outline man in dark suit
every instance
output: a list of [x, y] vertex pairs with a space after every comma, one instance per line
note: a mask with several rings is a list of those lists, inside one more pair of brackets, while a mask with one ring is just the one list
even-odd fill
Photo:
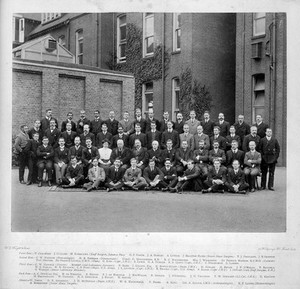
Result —
[[262, 116], [258, 114], [256, 117], [256, 123], [254, 124], [253, 125], [257, 127], [257, 134], [261, 139], [265, 137], [266, 135], [266, 129], [269, 127], [268, 124], [264, 123], [263, 120]]
[[249, 143], [252, 141], [254, 141], [256, 145], [256, 147], [259, 147], [260, 138], [257, 134], [257, 128], [256, 126], [252, 126], [250, 129], [250, 134], [245, 136], [244, 139], [243, 143], [242, 148], [245, 153], [248, 151], [249, 151]]
[[157, 141], [153, 141], [152, 143], [152, 147], [151, 149], [147, 151], [146, 158], [146, 165], [148, 165], [148, 164], [151, 159], [155, 161], [156, 167], [157, 165], [160, 169], [163, 165], [162, 151], [159, 147], [159, 143]]
[[67, 117], [67, 119], [66, 120], [62, 122], [61, 127], [61, 132], [67, 131], [66, 130], [66, 126], [69, 122], [71, 125], [71, 130], [74, 132], [76, 132], [76, 126], [75, 122], [72, 121], [73, 117], [73, 113], [72, 112], [68, 112]]
[[170, 120], [167, 125], [167, 131], [166, 129], [163, 133], [162, 131], [161, 147], [165, 149], [166, 148], [166, 144], [167, 140], [171, 139], [173, 144], [173, 148], [176, 149], [179, 147], [180, 143], [179, 136], [178, 132], [173, 129], [173, 124]]
[[125, 170], [120, 167], [121, 165], [121, 160], [118, 158], [116, 158], [114, 162], [113, 166], [110, 167], [107, 172], [106, 184], [104, 185], [107, 187], [107, 191], [118, 190], [123, 189], [123, 178], [125, 171]]
[[210, 115], [208, 111], [205, 111], [203, 116], [205, 120], [201, 121], [201, 125], [203, 128], [203, 133], [209, 136], [210, 137], [214, 136], [213, 135], [213, 130], [215, 125], [213, 121], [210, 119]]
[[266, 188], [267, 174], [269, 171], [268, 188], [268, 189], [273, 191], [274, 189], [274, 174], [277, 161], [278, 158], [280, 153], [280, 147], [278, 142], [276, 138], [272, 137], [272, 129], [267, 127], [266, 132], [266, 137], [262, 138], [260, 144], [260, 152], [262, 157], [261, 168], [262, 175], [261, 182], [261, 190]]
[[104, 121], [101, 126], [101, 130], [103, 130], [97, 134], [96, 139], [96, 144], [97, 148], [102, 148], [103, 146], [103, 140], [107, 139], [111, 144], [112, 142], [112, 137], [113, 137], [111, 133], [109, 131], [108, 133], [108, 128], [106, 123]]
[[117, 147], [117, 141], [120, 139], [122, 139], [124, 143], [125, 148], [126, 147], [129, 147], [129, 136], [124, 133], [124, 130], [122, 125], [119, 125], [118, 130], [118, 134], [114, 135], [112, 138], [112, 143], [111, 147], [112, 149]]
[[46, 129], [48, 129], [50, 126], [50, 120], [52, 120], [52, 118], [55, 122], [56, 127], [58, 128], [58, 121], [54, 118], [52, 116], [52, 111], [51, 109], [47, 109], [46, 111], [46, 115], [41, 121], [41, 130], [43, 131], [43, 135], [45, 133]]
[[142, 117], [142, 113], [140, 108], [137, 108], [135, 114], [135, 118], [133, 124], [134, 128], [136, 124], [139, 123], [141, 128], [141, 133], [145, 134], [146, 132], [146, 124], [147, 126], [146, 120]]
[[225, 121], [225, 118], [223, 113], [219, 113], [218, 120], [215, 124], [216, 127], [217, 125], [220, 129], [220, 135], [225, 138], [226, 138], [226, 137], [229, 133], [230, 126], [229, 122]]
[[146, 135], [149, 131], [151, 131], [152, 128], [151, 123], [154, 122], [156, 126], [156, 128], [159, 132], [160, 128], [160, 123], [158, 119], [154, 118], [154, 115], [153, 108], [149, 108], [148, 113], [148, 117], [146, 119], [146, 133], [145, 131]]
[[93, 146], [96, 146], [95, 141], [95, 136], [94, 134], [90, 132], [90, 128], [88, 124], [85, 124], [83, 127], [83, 133], [80, 135], [81, 143], [83, 146], [86, 146], [86, 139], [90, 138], [92, 142]]
[[33, 138], [34, 139], [29, 139], [24, 149], [27, 155], [28, 159], [28, 167], [29, 171], [27, 179], [27, 185], [31, 185], [31, 184], [36, 182], [37, 180], [38, 171], [37, 166], [37, 149], [41, 143], [40, 142], [39, 138], [39, 134], [40, 133], [36, 132], [32, 134]]
[[216, 140], [214, 140], [213, 143], [213, 149], [209, 151], [209, 161], [212, 167], [215, 159], [218, 159], [223, 168], [226, 164], [226, 158], [225, 151], [219, 148], [219, 142]]
[[151, 122], [151, 126], [150, 130], [146, 133], [146, 137], [147, 149], [151, 149], [152, 145], [152, 142], [155, 140], [159, 142], [160, 144], [161, 140], [161, 132], [157, 130], [157, 126], [156, 122]]
[[72, 147], [74, 144], [75, 136], [76, 138], [77, 134], [75, 131], [71, 130], [72, 126], [71, 122], [66, 124], [66, 130], [60, 134], [64, 138], [65, 142], [65, 146], [68, 148]]
[[178, 182], [175, 187], [170, 188], [170, 191], [173, 192], [181, 193], [186, 190], [195, 190], [193, 191], [198, 192], [203, 189], [203, 185], [200, 176], [201, 173], [199, 168], [195, 165], [193, 160], [189, 159], [187, 162], [187, 168], [184, 172], [183, 176], [179, 176], [178, 178]]
[[222, 137], [220, 134], [220, 128], [217, 126], [215, 126], [213, 132], [214, 130], [214, 135], [210, 138], [211, 150], [213, 147], [213, 143], [216, 139], [217, 140], [219, 144], [219, 148], [225, 151], [226, 149], [226, 138]]
[[148, 166], [144, 169], [143, 174], [143, 176], [147, 183], [147, 185], [145, 188], [145, 190], [151, 190], [160, 189], [162, 188], [161, 183], [162, 178], [163, 180], [163, 174], [161, 170], [155, 165], [155, 160], [150, 158]]
[[161, 168], [161, 170], [163, 174], [163, 178], [161, 181], [161, 183], [162, 191], [166, 191], [170, 190], [171, 187], [175, 187], [175, 186], [177, 182], [177, 174], [176, 167], [172, 166], [171, 160], [167, 158], [166, 157], [164, 167]]
[[143, 171], [146, 166], [147, 158], [147, 150], [146, 148], [141, 146], [141, 142], [138, 138], [137, 140], [136, 138], [134, 148], [132, 151], [132, 157], [136, 159], [137, 161], [137, 167], [141, 169]]
[[134, 143], [135, 139], [139, 139], [141, 142], [142, 147], [147, 147], [147, 141], [145, 133], [142, 133], [141, 131], [141, 127], [140, 123], [136, 123], [135, 126], [135, 133], [131, 134], [129, 138], [129, 147], [131, 150], [134, 146]]
[[47, 136], [44, 136], [42, 141], [42, 145], [40, 145], [37, 149], [37, 156], [38, 176], [38, 183], [39, 181], [38, 187], [42, 187], [42, 182], [44, 169], [46, 169], [46, 171], [48, 175], [48, 185], [52, 187], [52, 175], [53, 163], [54, 151], [51, 145], [49, 145], [49, 140]]
[[92, 161], [95, 158], [99, 159], [100, 157], [97, 147], [93, 146], [92, 147], [92, 142], [91, 138], [86, 138], [86, 146], [83, 150], [82, 153], [82, 157], [83, 169], [84, 177], [86, 177], [88, 172], [88, 169], [91, 167]]
[[187, 168], [188, 160], [193, 158], [193, 151], [191, 151], [188, 147], [187, 141], [182, 141], [181, 146], [181, 147], [177, 149], [176, 154], [176, 161], [177, 159], [176, 167], [177, 173], [180, 177], [181, 176], [186, 168]]
[[57, 148], [58, 146], [58, 140], [61, 135], [61, 134], [60, 130], [57, 129], [55, 120], [53, 119], [51, 119], [50, 122], [50, 126], [45, 132], [45, 136], [47, 136], [49, 140], [49, 145], [53, 147], [53, 149]]
[[62, 183], [62, 178], [64, 177], [67, 167], [69, 160], [68, 155], [69, 151], [68, 148], [65, 147], [65, 141], [63, 137], [60, 137], [58, 143], [59, 141], [59, 146], [55, 149], [54, 150], [54, 166], [56, 179], [56, 183], [59, 187]]
[[34, 133], [38, 133], [39, 135], [39, 141], [41, 142], [42, 139], [44, 135], [44, 133], [41, 128], [41, 124], [40, 120], [36, 119], [38, 120], [35, 120], [33, 127], [28, 131], [28, 135], [30, 139], [33, 139], [33, 135]]
[[160, 130], [162, 133], [171, 127], [168, 126], [168, 122], [171, 122], [172, 126], [172, 130], [174, 128], [174, 124], [169, 118], [169, 112], [167, 111], [166, 110], [163, 114], [163, 119], [160, 123]]
[[198, 145], [198, 149], [194, 150], [193, 154], [193, 158], [196, 166], [198, 166], [202, 174], [203, 178], [207, 179], [206, 178], [208, 174], [209, 153], [208, 149], [205, 148], [205, 144], [204, 140], [200, 140]]
[[185, 122], [183, 120], [183, 116], [181, 112], [178, 112], [176, 116], [176, 120], [174, 124], [174, 130], [176, 130], [177, 131], [179, 135], [184, 132], [183, 129], [184, 124]]
[[245, 181], [245, 175], [243, 171], [240, 167], [240, 164], [238, 160], [236, 159], [232, 162], [233, 169], [228, 172], [228, 177], [226, 182], [225, 185], [229, 192], [237, 193], [246, 194], [246, 190], [247, 190], [249, 186]]
[[117, 142], [117, 148], [113, 149], [111, 155], [111, 163], [114, 163], [115, 159], [119, 158], [121, 162], [121, 167], [126, 170], [130, 165], [130, 160], [132, 157], [132, 153], [130, 149], [124, 146], [124, 141], [120, 139]]
[[91, 121], [90, 130], [90, 132], [94, 134], [96, 137], [98, 133], [101, 132], [101, 126], [103, 121], [102, 120], [100, 117], [100, 112], [99, 110], [95, 110], [94, 115], [94, 120]]
[[114, 111], [110, 111], [109, 113], [109, 117], [105, 122], [107, 125], [108, 132], [112, 134], [112, 136], [116, 135], [118, 132], [119, 123], [115, 118], [115, 113]]
[[176, 150], [177, 149], [173, 148], [173, 143], [171, 139], [168, 139], [166, 145], [166, 149], [162, 150], [162, 159], [164, 160], [169, 159], [170, 161], [172, 166], [175, 166], [176, 164]]
[[89, 119], [86, 118], [86, 114], [85, 110], [81, 110], [80, 113], [80, 118], [77, 122], [77, 135], [79, 135], [80, 136], [83, 132], [83, 128], [85, 124], [89, 125], [89, 127], [91, 123]]
[[79, 136], [76, 136], [74, 140], [74, 146], [70, 147], [69, 152], [69, 161], [71, 160], [71, 156], [76, 156], [78, 165], [79, 164], [82, 164], [82, 152], [85, 147], [81, 145], [81, 141]]
[[141, 169], [136, 166], [137, 164], [135, 157], [130, 160], [130, 167], [125, 171], [123, 179], [124, 183], [124, 187], [137, 191], [140, 189], [144, 189], [147, 185], [147, 184], [146, 180], [142, 177], [142, 173]]
[[226, 136], [226, 151], [231, 149], [231, 144], [233, 140], [236, 140], [238, 143], [238, 148], [241, 148], [241, 140], [239, 136], [235, 133], [235, 128], [234, 126], [230, 126], [229, 135]]
[[251, 193], [255, 191], [255, 182], [256, 178], [260, 173], [261, 155], [260, 153], [256, 151], [256, 144], [254, 141], [250, 141], [249, 146], [250, 150], [245, 154], [244, 163], [245, 168], [244, 169], [245, 174], [247, 183], [249, 184], [250, 189]]
[[82, 165], [77, 163], [77, 159], [76, 156], [71, 156], [70, 164], [69, 164], [67, 168], [66, 173], [62, 180], [62, 186], [65, 190], [65, 188], [70, 188], [81, 187], [82, 184], [84, 180], [83, 169]]
[[226, 168], [221, 166], [221, 164], [220, 160], [216, 158], [213, 162], [213, 166], [209, 169], [208, 176], [207, 180], [203, 183], [209, 188], [206, 190], [202, 190], [202, 194], [203, 193], [217, 192], [224, 193], [225, 184], [226, 180]]
[[231, 149], [226, 152], [226, 162], [228, 170], [232, 170], [232, 165], [234, 160], [238, 160], [242, 170], [243, 166], [244, 160], [244, 153], [243, 151], [238, 149], [238, 144], [237, 140], [233, 140], [231, 143]]
[[244, 121], [244, 117], [243, 115], [239, 115], [238, 117], [238, 121], [235, 123], [234, 124], [236, 131], [236, 133], [239, 137], [240, 135], [241, 143], [243, 143], [244, 137], [249, 134], [250, 134], [250, 125], [245, 122]]

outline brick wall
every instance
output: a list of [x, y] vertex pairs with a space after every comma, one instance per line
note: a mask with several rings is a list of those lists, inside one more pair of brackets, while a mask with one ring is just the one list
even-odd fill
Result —
[[93, 114], [95, 109], [99, 109], [103, 119], [107, 119], [109, 110], [115, 110], [118, 119], [121, 115], [121, 111], [128, 110], [133, 116], [134, 104], [134, 78], [130, 74], [114, 72], [85, 66], [70, 64], [62, 64], [54, 62], [47, 62], [19, 60], [13, 60], [12, 124], [13, 134], [17, 133], [20, 125], [26, 124], [32, 127], [34, 120], [42, 118], [45, 114], [46, 108], [52, 108], [53, 116], [59, 120], [59, 126], [66, 117], [67, 112], [72, 111], [74, 115], [74, 120], [78, 121], [81, 109], [85, 109], [89, 119], [93, 119]]

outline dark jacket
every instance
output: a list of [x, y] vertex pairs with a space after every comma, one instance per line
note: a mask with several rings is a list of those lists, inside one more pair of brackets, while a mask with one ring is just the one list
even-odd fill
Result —
[[49, 160], [53, 160], [54, 154], [53, 146], [49, 145], [46, 147], [45, 147], [42, 145], [41, 145], [37, 148], [37, 152], [38, 162], [40, 161]]
[[262, 140], [261, 138], [259, 150], [261, 154], [263, 163], [272, 164], [272, 163], [276, 163], [280, 153], [280, 147], [278, 142], [277, 139], [276, 139], [272, 137], [269, 142], [265, 136]]
[[68, 159], [69, 153], [68, 155], [69, 151], [68, 148], [64, 147], [64, 150], [62, 151], [61, 152], [60, 147], [59, 147], [54, 150], [54, 162], [57, 163], [60, 161], [63, 161], [66, 165], [69, 161], [69, 157]]
[[44, 135], [48, 137], [49, 141], [49, 145], [50, 145], [55, 149], [57, 146], [58, 148], [58, 142], [60, 135], [61, 137], [61, 131], [56, 128], [51, 132], [50, 128], [49, 128], [46, 130]]
[[128, 165], [130, 164], [130, 160], [132, 157], [132, 153], [130, 149], [126, 147], [123, 147], [122, 151], [118, 151], [120, 150], [117, 148], [113, 149], [111, 154], [111, 158], [110, 159], [111, 163], [115, 163], [114, 162], [116, 158], [120, 158], [120, 159], [123, 165], [124, 164]]

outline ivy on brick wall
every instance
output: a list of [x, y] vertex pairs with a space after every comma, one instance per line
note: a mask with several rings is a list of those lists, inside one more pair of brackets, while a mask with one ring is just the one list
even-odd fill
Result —
[[[127, 25], [127, 34], [126, 57], [126, 62], [122, 63], [117, 63], [117, 59], [111, 59], [107, 64], [111, 69], [120, 71], [129, 72], [133, 74], [135, 78], [135, 107], [141, 107], [142, 101], [142, 85], [147, 82], [158, 80], [162, 79], [163, 75], [163, 64], [165, 73], [168, 69], [170, 59], [170, 55], [168, 51], [166, 51], [162, 45], [158, 45], [155, 47], [153, 56], [149, 57], [143, 58], [143, 35], [142, 30], [138, 28], [135, 24], [129, 23]], [[164, 52], [164, 59], [161, 58]]]
[[180, 75], [179, 82], [180, 89], [179, 102], [179, 108], [185, 118], [188, 119], [190, 110], [195, 110], [198, 120], [206, 110], [210, 111], [212, 98], [208, 89], [206, 86], [201, 84], [198, 80], [193, 78], [192, 72], [190, 68], [186, 68]]

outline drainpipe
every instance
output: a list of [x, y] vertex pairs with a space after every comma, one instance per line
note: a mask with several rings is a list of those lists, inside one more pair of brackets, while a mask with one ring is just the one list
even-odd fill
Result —
[[245, 110], [245, 77], [245, 13], [243, 13], [243, 29], [242, 38], [243, 48], [242, 54], [243, 52], [242, 65], [243, 69], [242, 74], [242, 86], [243, 84], [242, 91], [242, 113], [244, 116]]
[[273, 13], [273, 17], [272, 22], [269, 26], [269, 29], [271, 38], [270, 45], [271, 43], [270, 51], [271, 57], [270, 62], [271, 60], [270, 69], [270, 81], [269, 106], [269, 114], [270, 126], [274, 131], [275, 125], [275, 106], [276, 100], [275, 102], [276, 92], [276, 13]]
[[[165, 13], [163, 13], [162, 22], [162, 93], [163, 107], [163, 111], [165, 111], [165, 71], [164, 67], [165, 63], [164, 59], [165, 47], [165, 36], [164, 38], [165, 30]], [[171, 114], [172, 116], [172, 113]]]
[[112, 42], [113, 40], [112, 47], [113, 47], [112, 52], [112, 56], [113, 70], [115, 70], [115, 64], [114, 66], [115, 56], [115, 20], [114, 22], [115, 17], [115, 13], [112, 13], [112, 18], [113, 34], [112, 32], [113, 37]]
[[100, 23], [99, 17], [99, 13], [97, 13], [96, 24], [96, 67], [99, 67], [99, 21]]

